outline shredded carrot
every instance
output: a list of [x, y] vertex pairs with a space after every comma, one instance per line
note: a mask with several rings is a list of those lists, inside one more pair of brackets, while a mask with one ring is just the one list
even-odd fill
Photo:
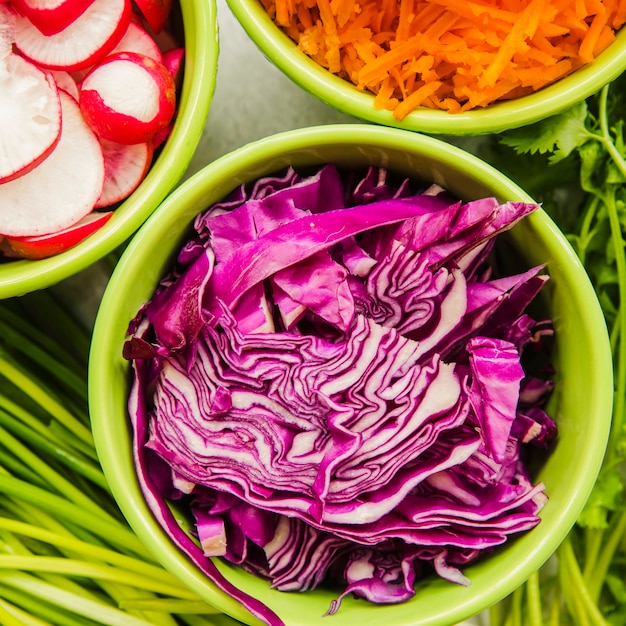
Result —
[[617, 31], [626, 23], [626, 0], [260, 0], [270, 17], [297, 43], [301, 50], [330, 71], [355, 84], [357, 88], [374, 94], [374, 108], [392, 111], [399, 121], [418, 107], [427, 107], [457, 113], [537, 91], [592, 61], [615, 40]]
[[604, 27], [608, 20], [607, 11], [604, 10], [595, 14], [587, 31], [581, 42], [579, 50], [579, 58], [583, 63], [587, 63], [593, 60], [595, 48]]

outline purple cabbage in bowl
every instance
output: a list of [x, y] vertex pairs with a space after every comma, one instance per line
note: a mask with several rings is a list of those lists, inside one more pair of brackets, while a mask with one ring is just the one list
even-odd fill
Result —
[[[302, 175], [293, 169], [243, 185], [195, 219], [193, 234], [178, 256], [177, 263], [133, 323], [124, 356], [133, 362], [135, 377], [131, 398], [135, 456], [143, 490], [153, 512], [175, 541], [221, 587], [270, 624], [282, 623], [273, 613], [226, 581], [208, 557], [220, 556], [270, 580], [273, 588], [303, 592], [324, 583], [338, 589], [328, 613], [337, 612], [342, 598], [349, 592], [375, 603], [398, 603], [413, 597], [415, 579], [432, 572], [455, 583], [468, 584], [461, 568], [516, 534], [534, 527], [546, 498], [542, 484], [532, 483], [525, 460], [531, 447], [545, 448], [557, 429], [543, 408], [552, 386], [549, 364], [551, 321], [531, 316], [526, 310], [549, 278], [541, 266], [513, 275], [499, 274], [494, 258], [495, 237], [537, 208], [535, 204], [481, 199], [462, 203], [437, 186], [416, 190], [407, 179], [395, 180], [382, 168], [346, 172], [330, 164]], [[194, 520], [187, 535], [166, 503], [185, 502]]]

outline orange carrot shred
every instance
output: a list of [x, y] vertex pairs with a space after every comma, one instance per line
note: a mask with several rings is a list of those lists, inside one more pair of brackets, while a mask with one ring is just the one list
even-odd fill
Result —
[[608, 18], [607, 12], [603, 10], [604, 11], [596, 13], [592, 20], [588, 30], [581, 43], [579, 49], [579, 58], [584, 63], [588, 63], [592, 61], [595, 56], [594, 52], [599, 38]]
[[436, 108], [453, 114], [534, 92], [562, 78], [593, 59], [614, 42], [617, 32], [626, 22], [626, 0], [260, 0], [268, 15], [296, 42], [300, 49], [328, 70], [355, 84], [356, 88], [373, 93], [375, 109], [390, 110], [399, 121], [419, 107]]
[[399, 103], [395, 109], [395, 116], [398, 120], [402, 120], [405, 116], [418, 106], [422, 104], [426, 98], [435, 92], [440, 85], [440, 82], [430, 82], [432, 83], [423, 84], [416, 89]]
[[614, 30], [607, 25], [605, 25], [602, 30], [596, 42], [596, 45], [594, 49], [594, 57], [598, 56], [602, 52], [612, 43], [615, 41], [615, 34]]
[[617, 4], [613, 18], [611, 24], [612, 29], [616, 30], [622, 27], [626, 21], [626, 2], [623, 0], [618, 0]]
[[414, 0], [400, 0], [400, 5], [398, 19], [398, 24], [396, 30], [396, 40], [400, 41], [408, 39], [410, 31], [411, 22], [414, 17]]

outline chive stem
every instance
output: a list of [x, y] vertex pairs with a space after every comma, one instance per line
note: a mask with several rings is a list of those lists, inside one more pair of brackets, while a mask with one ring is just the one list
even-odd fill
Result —
[[105, 580], [119, 583], [161, 594], [167, 594], [182, 599], [197, 600], [197, 595], [190, 591], [182, 588], [177, 588], [165, 582], [158, 581], [143, 575], [112, 566], [62, 557], [24, 556], [19, 556], [0, 554], [0, 570], [22, 570], [32, 572], [49, 572], [72, 576]]
[[529, 577], [526, 583], [526, 600], [528, 611], [528, 622], [529, 626], [543, 626], [541, 603], [541, 597], [539, 577], [538, 571], [534, 571]]
[[49, 512], [99, 535], [115, 545], [142, 555], [146, 553], [145, 549], [134, 533], [127, 527], [110, 517], [96, 514], [45, 490], [10, 476], [0, 474], [0, 492], [40, 506]]
[[0, 373], [8, 380], [42, 406], [53, 418], [57, 420], [76, 435], [77, 437], [93, 446], [93, 438], [90, 429], [79, 421], [68, 411], [62, 406], [58, 400], [48, 393], [39, 385], [25, 372], [8, 361], [4, 356], [0, 356]]
[[96, 601], [64, 590], [44, 582], [35, 577], [18, 573], [0, 571], [0, 582], [11, 587], [27, 592], [35, 597], [42, 599], [55, 606], [60, 607], [107, 626], [152, 626], [149, 622], [132, 616], [103, 602]]

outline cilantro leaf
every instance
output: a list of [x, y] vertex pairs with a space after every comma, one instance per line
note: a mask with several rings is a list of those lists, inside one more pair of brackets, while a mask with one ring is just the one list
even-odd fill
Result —
[[565, 158], [589, 140], [592, 136], [586, 127], [588, 112], [587, 105], [584, 101], [556, 115], [524, 128], [511, 130], [502, 135], [501, 140], [504, 144], [514, 148], [517, 153], [542, 154], [550, 153], [550, 162], [557, 162]]

